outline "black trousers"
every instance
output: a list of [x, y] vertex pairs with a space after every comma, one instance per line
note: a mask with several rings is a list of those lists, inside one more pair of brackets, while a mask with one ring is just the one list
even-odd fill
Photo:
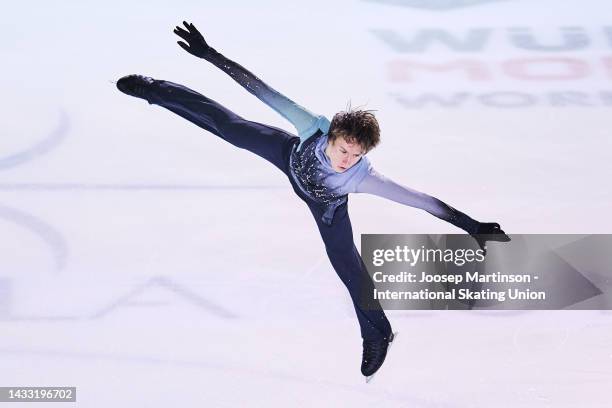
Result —
[[378, 302], [369, 301], [363, 302], [363, 294], [372, 296], [373, 285], [360, 255], [354, 243], [352, 227], [348, 213], [348, 202], [336, 209], [331, 225], [327, 225], [322, 222], [323, 207], [303, 194], [291, 176], [289, 169], [289, 157], [295, 144], [299, 143], [299, 138], [281, 129], [244, 119], [216, 102], [184, 86], [166, 81], [155, 81], [148, 99], [149, 103], [161, 106], [175, 113], [237, 147], [251, 152], [267, 160], [281, 170], [288, 178], [295, 192], [308, 206], [315, 220], [324, 243], [330, 262], [349, 292], [354, 305], [363, 338], [367, 340], [379, 340], [390, 335], [391, 327]]

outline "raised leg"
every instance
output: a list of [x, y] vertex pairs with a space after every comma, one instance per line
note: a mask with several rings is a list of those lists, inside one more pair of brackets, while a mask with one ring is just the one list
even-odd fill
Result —
[[234, 113], [217, 102], [201, 94], [182, 85], [162, 80], [155, 80], [141, 76], [131, 75], [118, 80], [118, 88], [128, 94], [146, 99], [149, 103], [161, 106], [171, 111], [239, 148], [245, 149], [265, 159], [273, 164], [286, 174], [288, 170], [288, 160], [293, 144], [300, 141], [298, 137], [278, 128], [247, 120]]

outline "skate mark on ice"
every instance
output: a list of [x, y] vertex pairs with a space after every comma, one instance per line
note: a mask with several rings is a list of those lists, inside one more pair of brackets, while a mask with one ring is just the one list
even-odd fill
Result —
[[[359, 385], [346, 384], [325, 380], [316, 380], [280, 371], [266, 371], [224, 363], [212, 362], [207, 358], [206, 361], [170, 359], [141, 355], [95, 352], [82, 352], [55, 350], [38, 350], [22, 348], [0, 348], [0, 354], [5, 354], [9, 356], [30, 356], [38, 358], [46, 358], [63, 360], [67, 359], [82, 360], [98, 360], [118, 362], [129, 362], [137, 364], [149, 364], [165, 366], [171, 365], [179, 367], [207, 369], [213, 371], [223, 371], [228, 373], [248, 375], [257, 378], [267, 378], [292, 383], [322, 386], [335, 390], [347, 391], [362, 394], [376, 398], [380, 396], [380, 389], [360, 383]], [[417, 397], [401, 391], [389, 391], [385, 396], [391, 400], [401, 402], [402, 406], [418, 408], [460, 408], [461, 406]]]
[[118, 308], [130, 304], [131, 299], [154, 286], [160, 286], [171, 291], [195, 305], [218, 317], [226, 319], [231, 319], [238, 318], [239, 316], [221, 306], [214, 303], [206, 299], [200, 295], [182, 286], [163, 276], [158, 276], [150, 279], [108, 305], [90, 316], [91, 320], [103, 317]]
[[17, 225], [31, 232], [39, 237], [51, 250], [53, 255], [55, 270], [57, 272], [61, 271], [65, 266], [68, 255], [68, 246], [62, 234], [54, 228], [39, 218], [16, 209], [6, 206], [0, 205], [0, 219], [4, 219]]
[[0, 157], [0, 170], [2, 170], [14, 167], [32, 160], [52, 150], [61, 144], [67, 134], [70, 127], [69, 124], [68, 116], [64, 111], [60, 111], [60, 119], [56, 129], [49, 133], [46, 138], [34, 145], [22, 151], [4, 157]]

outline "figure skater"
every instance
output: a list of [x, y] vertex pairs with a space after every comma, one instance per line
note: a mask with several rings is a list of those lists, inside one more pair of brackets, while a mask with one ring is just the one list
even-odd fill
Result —
[[184, 27], [177, 26], [174, 31], [182, 40], [177, 43], [186, 51], [211, 63], [229, 75], [244, 88], [289, 121], [297, 130], [297, 136], [277, 128], [244, 119], [213, 100], [179, 84], [138, 75], [124, 76], [117, 83], [117, 88], [123, 93], [140, 98], [171, 111], [239, 148], [245, 149], [269, 161], [286, 175], [294, 191], [307, 205], [313, 216], [323, 241], [331, 264], [348, 290], [354, 305], [363, 341], [361, 373], [369, 378], [381, 367], [394, 334], [384, 312], [376, 300], [370, 299], [364, 302], [361, 295], [374, 287], [353, 240], [353, 233], [348, 212], [348, 193], [365, 193], [377, 195], [409, 206], [421, 209], [464, 230], [475, 237], [482, 249], [486, 240], [505, 241], [510, 240], [497, 223], [481, 223], [434, 197], [399, 184], [377, 172], [366, 156], [380, 141], [379, 125], [372, 111], [350, 109], [335, 114], [330, 122], [325, 116], [314, 114], [270, 87], [251, 72], [210, 47], [193, 24], [183, 22]]

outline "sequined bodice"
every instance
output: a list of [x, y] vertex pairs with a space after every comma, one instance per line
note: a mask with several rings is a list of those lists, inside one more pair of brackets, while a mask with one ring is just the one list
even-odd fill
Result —
[[347, 201], [347, 194], [339, 194], [326, 185], [323, 178], [324, 174], [321, 168], [322, 164], [316, 155], [315, 150], [321, 137], [323, 137], [323, 133], [319, 132], [305, 142], [298, 151], [297, 144], [291, 153], [290, 162], [290, 172], [296, 183], [307, 197], [325, 207], [324, 214], [322, 218], [323, 222], [330, 225], [336, 208]]

